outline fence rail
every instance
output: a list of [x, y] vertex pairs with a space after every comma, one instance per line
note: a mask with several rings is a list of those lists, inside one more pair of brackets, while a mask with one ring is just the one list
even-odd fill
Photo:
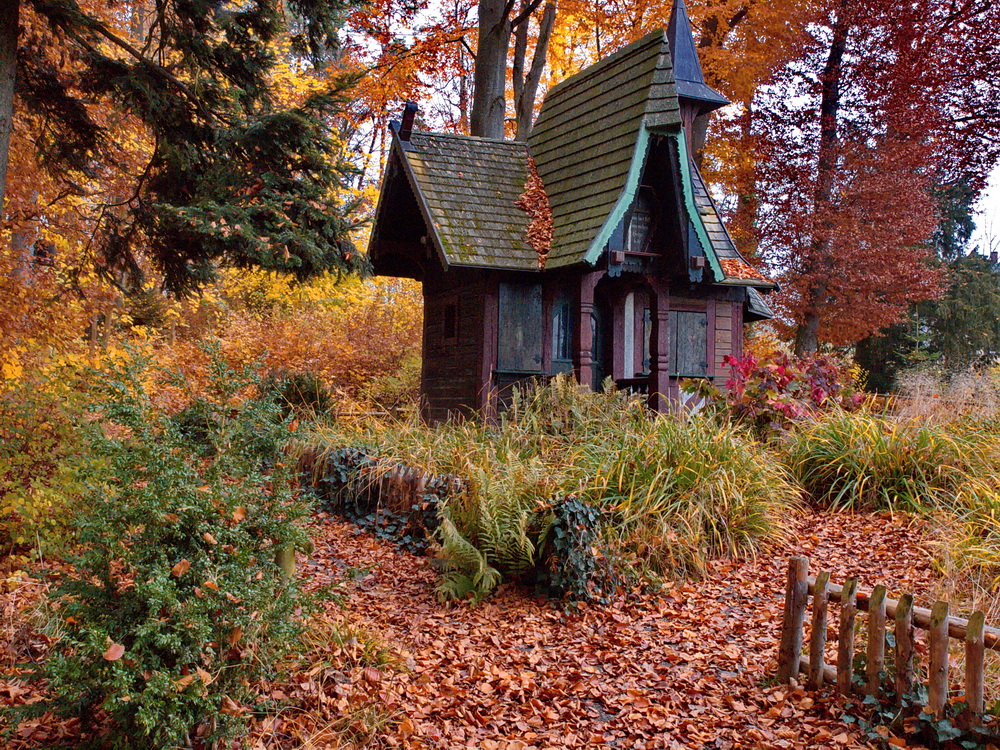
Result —
[[[789, 564], [781, 641], [779, 649], [778, 680], [787, 682], [804, 672], [809, 687], [816, 689], [829, 682], [845, 695], [852, 691], [855, 632], [858, 611], [867, 613], [866, 676], [863, 693], [877, 697], [885, 664], [886, 622], [891, 621], [895, 637], [893, 682], [896, 703], [913, 690], [915, 676], [913, 660], [916, 627], [928, 633], [927, 706], [933, 714], [942, 717], [948, 701], [949, 673], [948, 654], [950, 637], [963, 641], [965, 650], [965, 695], [969, 722], [975, 724], [985, 709], [984, 681], [986, 649], [1000, 651], [1000, 629], [986, 626], [984, 613], [978, 610], [968, 619], [950, 616], [948, 602], [938, 601], [929, 609], [914, 606], [912, 594], [904, 594], [897, 600], [888, 598], [886, 588], [880, 584], [869, 591], [859, 591], [857, 578], [847, 578], [842, 586], [831, 583], [829, 572], [821, 571], [814, 579], [808, 575], [808, 558], [792, 557]], [[840, 615], [836, 665], [825, 664], [829, 602], [839, 603]], [[802, 653], [805, 620], [810, 596], [813, 603], [808, 660]]]

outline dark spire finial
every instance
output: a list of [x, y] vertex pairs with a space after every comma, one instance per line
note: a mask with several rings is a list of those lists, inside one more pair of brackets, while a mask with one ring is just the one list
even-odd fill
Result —
[[673, 68], [679, 97], [695, 100], [700, 104], [703, 112], [708, 112], [729, 104], [729, 100], [706, 85], [699, 59], [690, 22], [684, 0], [675, 0], [669, 21], [667, 34], [673, 60]]

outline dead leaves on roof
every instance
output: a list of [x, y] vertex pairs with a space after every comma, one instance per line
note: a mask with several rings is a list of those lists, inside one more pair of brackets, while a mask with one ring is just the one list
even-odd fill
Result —
[[721, 258], [720, 263], [727, 278], [767, 281], [766, 277], [742, 259], [736, 258]]
[[527, 241], [538, 254], [538, 269], [544, 269], [546, 260], [551, 247], [553, 232], [553, 218], [548, 196], [533, 159], [528, 157], [529, 175], [524, 191], [515, 205], [525, 211], [530, 219], [527, 231]]

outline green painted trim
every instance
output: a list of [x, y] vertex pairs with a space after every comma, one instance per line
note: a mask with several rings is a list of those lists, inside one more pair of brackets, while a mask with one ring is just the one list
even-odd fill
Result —
[[645, 164], [650, 140], [650, 132], [644, 125], [640, 125], [637, 140], [624, 187], [620, 196], [598, 234], [587, 250], [583, 258], [586, 263], [594, 266], [598, 261], [614, 230], [622, 220], [633, 202]]
[[683, 127], [676, 133], [667, 134], [678, 141], [678, 156], [681, 167], [682, 184], [685, 206], [708, 259], [717, 283], [726, 280], [726, 276], [713, 246], [709, 238], [694, 197], [693, 181], [690, 169], [690, 161], [686, 138]]

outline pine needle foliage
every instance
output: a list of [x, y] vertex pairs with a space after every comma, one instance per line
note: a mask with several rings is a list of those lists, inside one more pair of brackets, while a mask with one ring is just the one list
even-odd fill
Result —
[[296, 47], [318, 59], [336, 48], [336, 33], [351, 2], [302, 0], [238, 3], [221, 0], [167, 0], [150, 9], [146, 42], [130, 42], [74, 0], [22, 0], [81, 63], [70, 82], [54, 82], [50, 71], [59, 69], [44, 35], [27, 35], [19, 41], [19, 106], [42, 119], [44, 136], [37, 139], [41, 163], [64, 174], [64, 182], [83, 194], [99, 163], [106, 169], [127, 170], [115, 161], [111, 134], [93, 106], [112, 101], [121, 117], [134, 118], [148, 137], [148, 161], [129, 179], [128, 195], [114, 197], [115, 203], [100, 207], [95, 239], [96, 256], [107, 273], [141, 279], [140, 249], [162, 275], [167, 290], [184, 293], [213, 279], [218, 264], [280, 270], [304, 279], [329, 270], [348, 271], [364, 269], [364, 261], [349, 240], [358, 203], [341, 197], [350, 169], [329, 124], [344, 107], [350, 80], [342, 78], [294, 106], [282, 108], [273, 93], [273, 74], [279, 63], [275, 50], [289, 17], [297, 19]]

